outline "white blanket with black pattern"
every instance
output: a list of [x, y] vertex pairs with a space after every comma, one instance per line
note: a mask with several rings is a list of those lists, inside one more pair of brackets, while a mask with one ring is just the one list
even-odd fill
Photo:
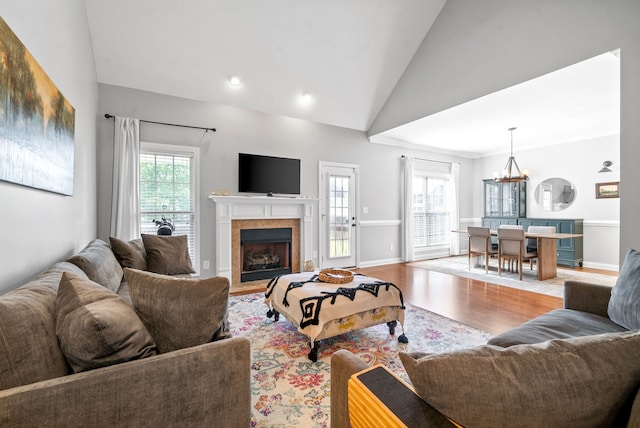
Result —
[[[313, 342], [322, 331], [324, 325], [331, 321], [342, 319], [354, 314], [384, 307], [398, 307], [405, 309], [401, 291], [393, 284], [359, 274], [355, 274], [352, 282], [344, 284], [334, 284], [318, 281], [318, 272], [305, 272], [282, 276], [271, 280], [267, 287], [265, 302], [269, 308], [282, 314]], [[392, 320], [381, 320], [381, 322], [387, 322]], [[402, 324], [404, 319], [397, 320]]]

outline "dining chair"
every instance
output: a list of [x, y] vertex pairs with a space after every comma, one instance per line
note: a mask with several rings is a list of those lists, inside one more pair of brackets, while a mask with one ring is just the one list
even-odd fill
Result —
[[[535, 237], [527, 237], [526, 240], [526, 252], [529, 254], [536, 254], [532, 256], [524, 258], [524, 261], [529, 261], [531, 271], [533, 268], [534, 260], [538, 259], [537, 249], [538, 239]], [[527, 230], [528, 233], [545, 234], [556, 234], [556, 226], [538, 226], [530, 225]]]
[[498, 240], [498, 274], [501, 275], [504, 260], [509, 261], [510, 266], [512, 262], [517, 262], [516, 268], [517, 267], [519, 274], [519, 279], [522, 280], [522, 269], [523, 259], [534, 254], [527, 253], [525, 245], [525, 235], [523, 227], [521, 226], [517, 228], [500, 226], [497, 230]]
[[492, 249], [490, 228], [484, 227], [474, 227], [470, 226], [467, 228], [469, 241], [468, 246], [468, 267], [471, 271], [471, 260], [472, 256], [484, 256], [485, 272], [488, 273], [489, 259], [492, 254], [496, 254], [498, 250]]

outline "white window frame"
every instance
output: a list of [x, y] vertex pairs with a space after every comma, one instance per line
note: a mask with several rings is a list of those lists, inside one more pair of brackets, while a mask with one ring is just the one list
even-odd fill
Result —
[[[424, 259], [438, 257], [444, 257], [449, 255], [449, 252], [451, 243], [450, 242], [446, 244], [427, 246], [420, 246], [414, 245], [414, 250], [416, 259]], [[454, 192], [453, 185], [453, 178], [452, 174], [439, 172], [419, 171], [414, 171], [413, 177], [420, 177], [425, 179], [430, 178], [442, 178], [448, 180], [448, 185], [447, 194], [448, 198], [454, 197], [453, 192]], [[448, 200], [448, 205], [450, 209], [452, 201]]]
[[192, 179], [194, 195], [194, 204], [193, 208], [194, 212], [193, 249], [194, 247], [193, 262], [194, 271], [196, 271], [195, 276], [199, 276], [201, 272], [200, 265], [200, 238], [199, 234], [200, 228], [200, 175], [199, 171], [200, 159], [200, 151], [199, 147], [164, 144], [148, 142], [140, 142], [140, 153], [151, 153], [155, 155], [180, 156], [187, 156], [192, 158]]

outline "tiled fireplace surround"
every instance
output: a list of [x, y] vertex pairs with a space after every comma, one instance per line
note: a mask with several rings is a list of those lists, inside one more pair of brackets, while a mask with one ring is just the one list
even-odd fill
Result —
[[210, 197], [215, 206], [216, 236], [215, 275], [228, 277], [233, 287], [240, 285], [240, 267], [241, 263], [240, 242], [240, 230], [245, 229], [274, 228], [292, 228], [292, 272], [302, 271], [303, 261], [313, 259], [313, 249], [312, 234], [313, 220], [316, 207], [316, 200], [307, 198], [228, 196], [210, 196]]

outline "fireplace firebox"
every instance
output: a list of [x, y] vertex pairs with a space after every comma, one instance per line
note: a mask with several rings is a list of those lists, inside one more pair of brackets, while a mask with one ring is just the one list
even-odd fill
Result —
[[278, 276], [292, 273], [292, 256], [291, 252], [292, 238], [292, 228], [265, 228], [263, 229], [244, 229], [240, 230], [241, 258], [241, 282], [245, 282], [272, 278]]

